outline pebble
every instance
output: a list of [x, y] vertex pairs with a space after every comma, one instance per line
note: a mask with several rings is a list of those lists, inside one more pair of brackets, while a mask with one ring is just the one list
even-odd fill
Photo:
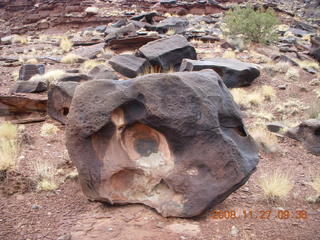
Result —
[[236, 226], [232, 226], [231, 229], [230, 233], [232, 237], [233, 235], [233, 237], [237, 236], [239, 231]]
[[40, 206], [35, 204], [33, 204], [31, 208], [34, 210], [36, 210], [40, 209]]

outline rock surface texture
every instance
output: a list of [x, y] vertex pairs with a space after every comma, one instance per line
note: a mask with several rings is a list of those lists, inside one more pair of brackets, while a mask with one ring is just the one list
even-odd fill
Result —
[[222, 78], [225, 84], [229, 88], [249, 86], [253, 81], [255, 79], [260, 75], [259, 69], [253, 64], [242, 62], [238, 60], [233, 59], [219, 58], [214, 59], [200, 60], [196, 60], [184, 59], [180, 67], [180, 71], [199, 71], [203, 69], [212, 69], [216, 71]]
[[67, 82], [60, 82], [56, 84], [51, 86], [48, 92], [48, 107], [47, 112], [49, 116], [63, 124], [65, 124], [67, 120], [67, 114], [68, 116], [70, 106], [75, 89], [79, 84], [80, 83], [76, 82], [69, 81]]
[[78, 169], [80, 182], [84, 193], [89, 199], [108, 202], [113, 204], [142, 203], [156, 209], [162, 216], [191, 217], [198, 215], [213, 205], [222, 201], [230, 194], [244, 184], [255, 169], [258, 161], [258, 156], [256, 144], [246, 131], [241, 118], [240, 111], [218, 74], [211, 70], [204, 70], [199, 72], [182, 72], [170, 74], [151, 74], [126, 81], [96, 80], [86, 82], [77, 87], [71, 104], [66, 133], [68, 153]]

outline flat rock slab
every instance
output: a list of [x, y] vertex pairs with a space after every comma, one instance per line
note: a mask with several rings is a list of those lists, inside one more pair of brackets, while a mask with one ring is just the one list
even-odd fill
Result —
[[159, 39], [159, 37], [145, 36], [128, 36], [126, 37], [117, 39], [113, 39], [108, 42], [107, 45], [113, 50], [135, 50], [141, 47], [147, 43], [155, 40]]
[[105, 43], [100, 43], [89, 46], [85, 46], [81, 47], [80, 48], [73, 51], [72, 53], [77, 55], [83, 58], [87, 59], [91, 59], [96, 57], [102, 51], [105, 46]]
[[20, 95], [0, 95], [0, 116], [5, 116], [19, 114], [35, 112], [46, 112], [47, 106], [47, 96], [40, 96], [36, 94], [22, 94]]
[[181, 72], [170, 74], [151, 74], [125, 81], [95, 80], [83, 83], [76, 88], [68, 116], [66, 132], [66, 142], [70, 157], [78, 169], [80, 182], [84, 193], [89, 199], [117, 204], [142, 203], [155, 209], [163, 216], [190, 217], [196, 216], [212, 206], [222, 201], [230, 194], [244, 184], [255, 169], [258, 161], [258, 151], [255, 143], [244, 127], [241, 117], [241, 112], [218, 74], [212, 70], [204, 70], [199, 72]]
[[19, 80], [21, 81], [25, 81], [29, 80], [32, 76], [39, 74], [44, 74], [45, 70], [45, 66], [42, 64], [24, 64], [26, 65], [22, 65], [19, 71]]
[[143, 73], [144, 69], [149, 65], [147, 60], [144, 58], [137, 57], [132, 55], [122, 54], [124, 55], [118, 55], [113, 57], [109, 60], [109, 64], [113, 67], [113, 69], [125, 76], [131, 78], [133, 78], [137, 76], [142, 73]]
[[43, 92], [47, 90], [47, 85], [45, 82], [39, 81], [17, 81], [13, 87], [10, 90], [11, 93], [38, 93]]
[[238, 60], [234, 59], [218, 58], [214, 58], [216, 59], [196, 60], [184, 59], [180, 67], [180, 71], [199, 71], [205, 69], [212, 69], [216, 71], [222, 78], [225, 84], [228, 88], [241, 87], [250, 86], [254, 79], [260, 76], [260, 72], [258, 68], [253, 64], [242, 62]]
[[152, 65], [160, 67], [164, 70], [168, 70], [171, 68], [175, 68], [179, 67], [181, 63], [184, 58], [191, 59], [196, 59], [197, 57], [195, 49], [187, 40], [186, 38], [181, 35], [175, 35], [170, 37], [157, 40], [150, 42], [143, 46], [144, 47], [139, 48], [138, 55], [147, 59]]

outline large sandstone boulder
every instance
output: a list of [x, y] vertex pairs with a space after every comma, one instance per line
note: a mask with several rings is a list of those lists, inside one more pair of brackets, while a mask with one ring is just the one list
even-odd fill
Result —
[[113, 57], [109, 60], [109, 64], [113, 67], [113, 69], [125, 76], [133, 78], [144, 72], [145, 68], [149, 65], [147, 60], [144, 58], [142, 58], [127, 54], [122, 54], [124, 55], [117, 55]]
[[222, 78], [224, 82], [228, 88], [241, 87], [249, 86], [253, 81], [255, 79], [260, 75], [260, 71], [254, 64], [242, 62], [238, 60], [234, 59], [218, 58], [213, 58], [215, 59], [198, 60], [184, 59], [180, 67], [180, 71], [199, 71], [203, 69], [212, 69], [216, 71]]
[[108, 202], [113, 204], [142, 203], [156, 209], [162, 216], [192, 217], [200, 214], [208, 208], [222, 201], [230, 194], [244, 184], [255, 169], [258, 161], [257, 146], [248, 134], [243, 124], [240, 111], [218, 74], [210, 69], [198, 72], [181, 72], [170, 74], [150, 74], [127, 81], [95, 80], [81, 84], [76, 89], [69, 112], [66, 134], [66, 141], [69, 154], [79, 172], [79, 179], [84, 193], [89, 199]]
[[170, 37], [157, 40], [150, 42], [140, 48], [139, 47], [138, 55], [147, 58], [152, 65], [160, 67], [164, 70], [169, 70], [170, 68], [174, 68], [179, 67], [181, 63], [184, 58], [191, 59], [196, 59], [197, 57], [195, 49], [187, 40], [186, 38], [181, 35], [175, 35]]
[[297, 126], [288, 130], [286, 134], [288, 136], [292, 138], [302, 142], [305, 148], [311, 153], [315, 155], [320, 155], [320, 120], [318, 119], [311, 119], [304, 121]]

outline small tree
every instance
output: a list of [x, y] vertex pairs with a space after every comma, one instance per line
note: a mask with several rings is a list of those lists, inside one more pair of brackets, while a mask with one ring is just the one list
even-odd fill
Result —
[[238, 35], [242, 35], [246, 41], [252, 42], [263, 43], [269, 43], [278, 39], [276, 26], [280, 24], [280, 22], [277, 17], [273, 9], [270, 8], [266, 9], [260, 8], [255, 10], [250, 3], [246, 7], [242, 8], [238, 6], [233, 9], [229, 10], [226, 14], [224, 21], [228, 30], [229, 31], [225, 33], [233, 36]]

